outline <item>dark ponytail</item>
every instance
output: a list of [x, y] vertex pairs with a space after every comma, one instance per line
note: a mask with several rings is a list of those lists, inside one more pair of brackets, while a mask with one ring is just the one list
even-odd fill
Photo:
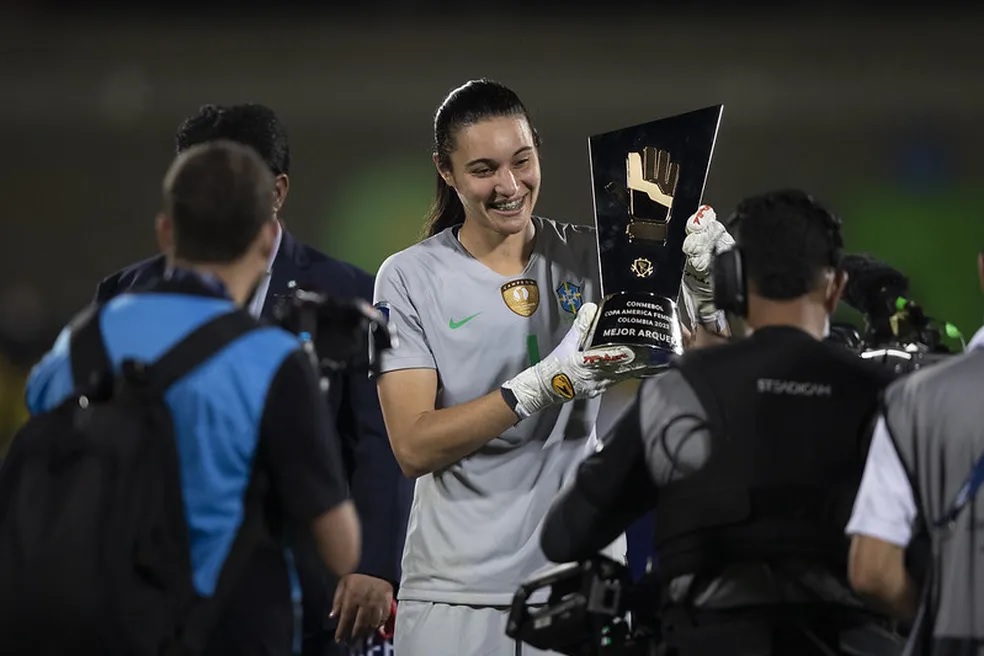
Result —
[[463, 224], [465, 217], [464, 208], [454, 189], [446, 183], [440, 173], [436, 173], [436, 183], [435, 198], [428, 213], [425, 225], [425, 237], [433, 236], [452, 226]]
[[[521, 116], [525, 118], [533, 135], [535, 147], [539, 148], [540, 140], [526, 109], [515, 92], [500, 83], [486, 79], [470, 81], [450, 92], [437, 110], [434, 121], [434, 140], [433, 151], [439, 167], [444, 170], [451, 170], [450, 154], [455, 149], [455, 137], [460, 129], [486, 119], [503, 116]], [[435, 199], [428, 214], [424, 230], [424, 237], [433, 236], [450, 227], [462, 224], [465, 219], [464, 208], [454, 189], [446, 183], [443, 177], [437, 172]]]

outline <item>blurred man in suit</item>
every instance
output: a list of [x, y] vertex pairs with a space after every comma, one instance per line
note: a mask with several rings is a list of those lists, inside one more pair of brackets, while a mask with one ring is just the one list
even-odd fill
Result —
[[[330, 579], [309, 544], [299, 543], [293, 552], [302, 591], [303, 625], [302, 654], [309, 656], [341, 653], [336, 641], [354, 642], [372, 635], [389, 619], [396, 587], [400, 579], [399, 569], [412, 490], [410, 481], [403, 476], [390, 449], [374, 386], [365, 374], [331, 374], [328, 401], [343, 442], [343, 456], [351, 493], [363, 522], [363, 558], [357, 571], [337, 581]], [[277, 241], [266, 275], [261, 281], [247, 307], [254, 316], [271, 317], [277, 299], [299, 288], [321, 292], [343, 299], [362, 298], [371, 303], [374, 278], [363, 270], [330, 257], [298, 241], [286, 230], [280, 217], [289, 189], [290, 150], [285, 128], [273, 110], [258, 104], [223, 106], [205, 105], [181, 124], [175, 137], [178, 154], [197, 144], [226, 139], [251, 147], [262, 157], [275, 176], [275, 191], [271, 199], [271, 220], [277, 224]], [[97, 301], [103, 302], [125, 291], [145, 288], [165, 276], [165, 257], [160, 255], [125, 268], [102, 281], [97, 290]]]

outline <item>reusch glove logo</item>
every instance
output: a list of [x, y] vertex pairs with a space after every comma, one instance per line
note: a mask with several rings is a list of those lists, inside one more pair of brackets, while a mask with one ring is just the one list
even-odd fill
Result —
[[561, 373], [553, 376], [551, 380], [551, 386], [555, 393], [568, 400], [574, 398], [574, 391], [572, 382], [566, 374]]

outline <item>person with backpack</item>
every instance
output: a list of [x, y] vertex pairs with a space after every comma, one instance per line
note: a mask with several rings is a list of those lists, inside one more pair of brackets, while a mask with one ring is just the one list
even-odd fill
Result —
[[[400, 577], [400, 563], [413, 491], [412, 481], [403, 476], [389, 443], [374, 382], [357, 366], [321, 371], [329, 387], [324, 397], [334, 428], [340, 436], [343, 472], [362, 524], [363, 546], [361, 561], [355, 571], [338, 580], [324, 572], [313, 544], [305, 538], [291, 546], [292, 561], [298, 573], [294, 591], [297, 610], [302, 615], [298, 652], [304, 656], [349, 656], [347, 645], [357, 645], [368, 637], [371, 645], [392, 647], [376, 630], [390, 618]], [[285, 210], [294, 182], [295, 167], [286, 122], [269, 106], [250, 102], [225, 105], [205, 104], [182, 120], [174, 135], [176, 154], [203, 143], [225, 139], [250, 147], [258, 153], [274, 176], [275, 193], [267, 200], [268, 214], [278, 233], [265, 275], [245, 305], [253, 316], [276, 320], [278, 306], [298, 289], [330, 295], [338, 300], [372, 302], [374, 276], [358, 267], [324, 253], [299, 239], [290, 229]], [[143, 289], [161, 279], [167, 266], [163, 254], [128, 265], [99, 282], [95, 299], [101, 303], [125, 292]]]
[[274, 188], [273, 174], [253, 150], [225, 140], [190, 148], [176, 158], [163, 181], [163, 209], [156, 221], [157, 239], [168, 260], [165, 278], [145, 291], [124, 294], [83, 311], [60, 335], [52, 349], [34, 369], [27, 384], [27, 402], [32, 418], [15, 438], [0, 477], [0, 654], [290, 654], [293, 624], [286, 545], [303, 531], [310, 531], [326, 568], [339, 577], [354, 570], [360, 558], [360, 526], [343, 477], [338, 435], [330, 423], [313, 362], [297, 336], [254, 319], [243, 308], [266, 271], [277, 233], [268, 211]]

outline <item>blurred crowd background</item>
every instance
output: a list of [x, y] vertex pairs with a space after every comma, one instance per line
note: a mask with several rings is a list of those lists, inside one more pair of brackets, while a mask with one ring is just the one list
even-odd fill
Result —
[[827, 201], [844, 219], [848, 250], [870, 252], [910, 275], [912, 296], [932, 315], [953, 322], [969, 337], [983, 318], [973, 270], [975, 253], [984, 245], [984, 216], [979, 199], [984, 168], [984, 44], [979, 34], [984, 10], [959, 3], [801, 2], [758, 4], [706, 0], [679, 2], [613, 0], [573, 3], [525, 1], [367, 0], [363, 3], [155, 1], [141, 3], [5, 0], [0, 7], [0, 184], [4, 203], [0, 236], [0, 445], [22, 418], [21, 380], [67, 319], [89, 300], [102, 276], [155, 252], [152, 228], [162, 176], [173, 155], [173, 134], [180, 121], [203, 103], [263, 102], [276, 110], [288, 126], [292, 150], [291, 191], [283, 216], [294, 233], [315, 246], [373, 272], [386, 256], [416, 241], [435, 185], [430, 153], [432, 113], [447, 91], [472, 77], [491, 76], [513, 87], [528, 105], [543, 139], [543, 184], [538, 213], [575, 222], [593, 221], [586, 144], [587, 136], [718, 103], [726, 106], [704, 199], [725, 215], [743, 195], [783, 186], [803, 187]]

